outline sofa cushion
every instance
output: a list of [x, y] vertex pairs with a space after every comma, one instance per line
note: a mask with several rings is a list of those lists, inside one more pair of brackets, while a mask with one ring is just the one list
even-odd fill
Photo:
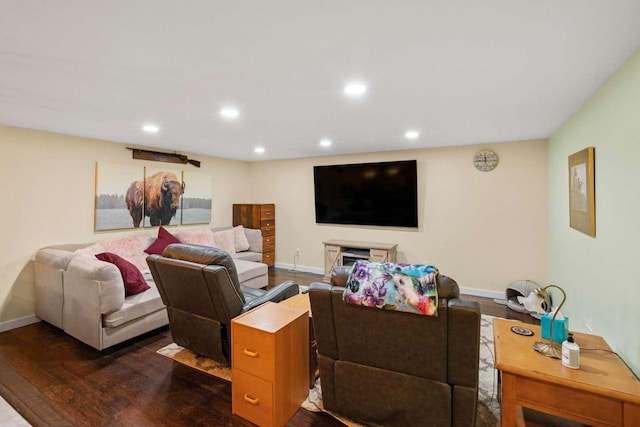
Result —
[[124, 283], [125, 291], [125, 296], [134, 295], [149, 289], [149, 287], [139, 269], [134, 265], [116, 254], [105, 252], [104, 253], [96, 254], [95, 257], [101, 260], [114, 264], [120, 271]]
[[242, 260], [234, 258], [234, 264], [235, 264], [240, 284], [261, 276], [266, 276], [268, 273], [268, 267], [266, 264]]
[[175, 238], [176, 237], [183, 243], [215, 247], [215, 240], [213, 236], [214, 232], [210, 229], [205, 227], [206, 228], [199, 228], [191, 230], [182, 230], [176, 234]]
[[103, 325], [106, 327], [116, 327], [154, 312], [165, 308], [155, 284], [151, 281], [147, 282], [148, 289], [144, 292], [126, 297], [124, 303], [120, 309], [107, 315], [103, 316]]
[[240, 252], [248, 250], [250, 246], [245, 233], [244, 228], [241, 224], [233, 228], [235, 247], [236, 252]]
[[262, 253], [253, 252], [249, 251], [244, 251], [242, 252], [237, 252], [233, 256], [234, 261], [239, 260], [251, 261], [258, 262], [262, 262]]
[[72, 253], [83, 255], [89, 255], [94, 256], [99, 253], [106, 252], [106, 250], [104, 246], [99, 243], [96, 243], [77, 249]]
[[148, 247], [143, 251], [149, 254], [153, 254], [162, 255], [164, 250], [169, 244], [176, 243], [181, 243], [179, 239], [177, 238], [164, 228], [165, 227], [160, 226], [158, 232], [156, 240]]
[[234, 255], [236, 252], [234, 230], [232, 229], [218, 231], [213, 233], [215, 244], [213, 246], [223, 250], [230, 255]]
[[116, 239], [101, 241], [100, 244], [105, 248], [105, 252], [113, 253], [125, 259], [136, 266], [139, 270], [143, 271], [148, 269], [148, 266], [146, 262], [146, 255], [144, 251], [151, 243], [153, 239], [152, 235], [144, 234], [137, 234], [139, 235], [128, 236], [120, 239]]

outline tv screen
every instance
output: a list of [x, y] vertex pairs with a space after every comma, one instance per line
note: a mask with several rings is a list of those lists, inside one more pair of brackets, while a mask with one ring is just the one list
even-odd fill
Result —
[[317, 223], [407, 227], [418, 227], [417, 176], [417, 162], [414, 160], [402, 161], [322, 166], [314, 166], [315, 213]]

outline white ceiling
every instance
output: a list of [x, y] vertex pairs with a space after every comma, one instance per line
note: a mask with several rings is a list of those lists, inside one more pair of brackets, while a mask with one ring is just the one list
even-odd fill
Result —
[[[270, 1], [68, 0], [62, 1], [0, 0], [0, 124], [50, 131], [150, 147], [251, 161], [545, 138], [560, 126], [640, 45], [640, 0], [274, 0]], [[341, 91], [352, 78], [366, 82], [369, 91], [360, 99], [349, 99]], [[223, 121], [217, 112], [225, 105], [235, 105], [241, 114], [234, 122]], [[142, 124], [155, 122], [161, 130], [153, 136], [140, 131]], [[421, 130], [420, 138], [408, 142], [402, 135], [410, 128]], [[328, 150], [319, 146], [321, 138], [330, 138], [334, 143]], [[259, 156], [252, 150], [259, 145], [267, 150]]]

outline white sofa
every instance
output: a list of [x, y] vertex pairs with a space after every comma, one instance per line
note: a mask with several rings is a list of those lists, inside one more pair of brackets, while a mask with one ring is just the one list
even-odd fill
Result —
[[[71, 244], [51, 246], [38, 250], [35, 259], [35, 279], [36, 317], [64, 330], [70, 335], [99, 350], [107, 348], [168, 324], [167, 313], [146, 263], [147, 254], [143, 252], [155, 239], [155, 235], [139, 233], [125, 238], [106, 240], [92, 244]], [[230, 253], [234, 259], [241, 284], [253, 288], [267, 287], [268, 282], [268, 266], [260, 262], [262, 258], [262, 236], [260, 230], [242, 228], [249, 245], [248, 250]], [[141, 270], [149, 289], [135, 295], [125, 296], [124, 283], [119, 269], [113, 264], [99, 260], [94, 255], [99, 252], [110, 252], [115, 253], [135, 265]], [[184, 243], [192, 243], [185, 237], [194, 230], [182, 230], [174, 233], [180, 240], [181, 233], [185, 234]], [[223, 232], [233, 227], [220, 227], [207, 230], [214, 233]]]

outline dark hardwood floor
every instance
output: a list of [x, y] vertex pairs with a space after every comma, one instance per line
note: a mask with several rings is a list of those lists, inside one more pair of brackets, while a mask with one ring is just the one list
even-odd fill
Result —
[[[34, 426], [252, 426], [250, 422], [231, 414], [231, 383], [185, 366], [157, 354], [156, 350], [172, 342], [168, 327], [158, 330], [114, 348], [108, 352], [99, 352], [69, 336], [60, 330], [44, 322], [34, 324], [0, 333], [0, 395]], [[288, 422], [287, 426], [342, 426], [343, 424], [326, 414], [309, 412], [301, 408]], [[463, 296], [480, 302], [482, 313], [500, 317], [514, 318], [528, 322], [535, 322], [530, 316], [514, 312], [488, 298]], [[303, 286], [322, 279], [319, 275], [271, 268], [269, 276], [270, 286], [286, 280], [294, 280]]]

